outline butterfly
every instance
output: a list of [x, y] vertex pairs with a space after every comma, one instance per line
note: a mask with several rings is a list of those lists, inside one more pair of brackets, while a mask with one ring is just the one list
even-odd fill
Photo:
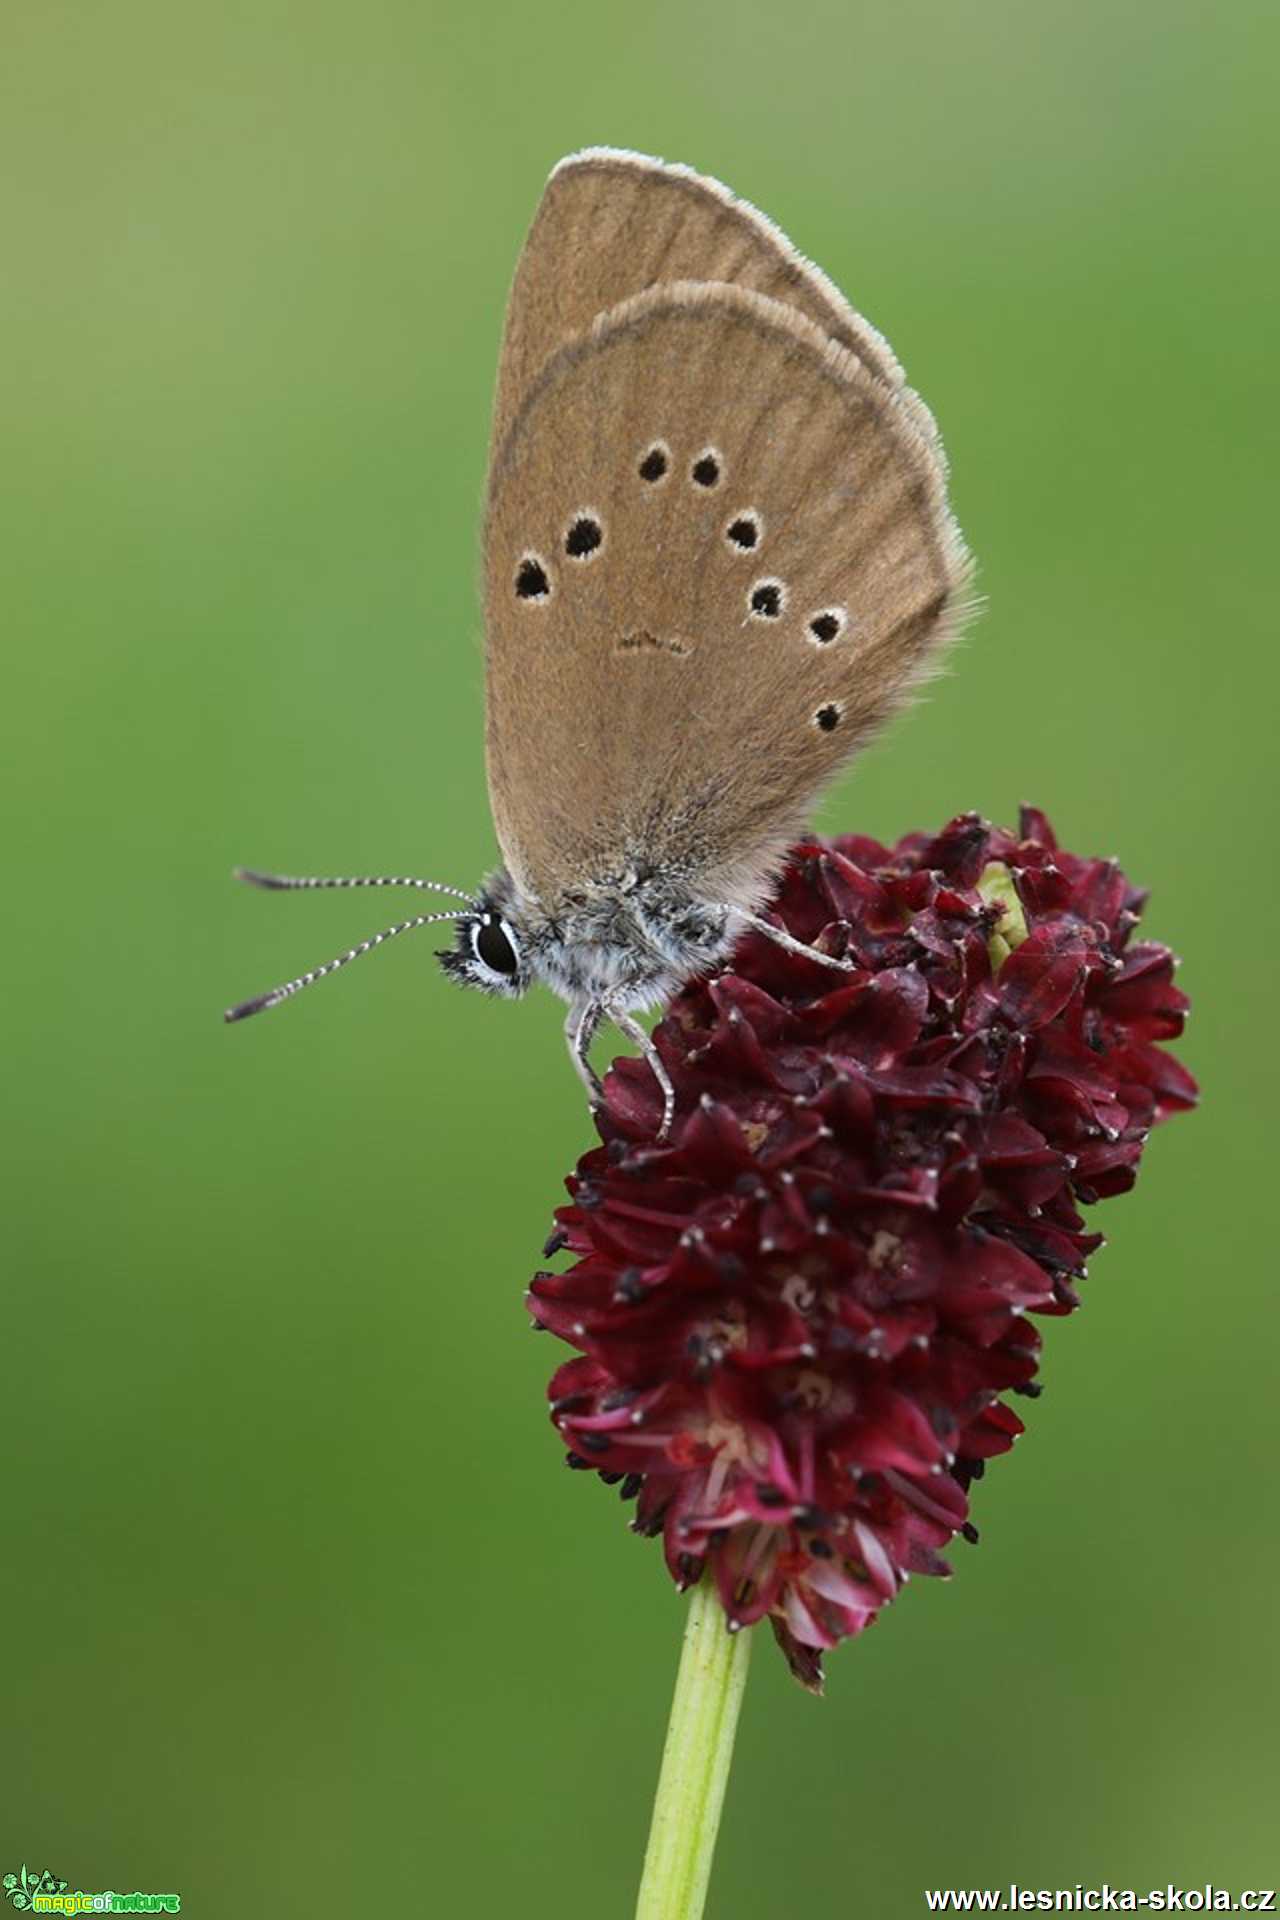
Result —
[[240, 872], [264, 888], [405, 887], [451, 895], [463, 905], [402, 920], [311, 972], [227, 1011], [230, 1021], [275, 1005], [401, 932], [452, 919], [456, 942], [438, 958], [454, 981], [511, 998], [542, 982], [565, 1000], [568, 1050], [593, 1098], [600, 1092], [588, 1048], [607, 1018], [647, 1057], [663, 1096], [662, 1138], [675, 1117], [672, 1081], [636, 1013], [661, 1007], [692, 977], [724, 966], [748, 929], [838, 970], [850, 962], [795, 941], [767, 912], [779, 866], [821, 790], [923, 680], [968, 610], [969, 558], [947, 503], [947, 465], [935, 423], [880, 335], [766, 217], [711, 178], [634, 153], [598, 147], [567, 157], [552, 172], [517, 266], [499, 361], [484, 529], [487, 773], [494, 825], [505, 863], [475, 893], [412, 877], [310, 878]]

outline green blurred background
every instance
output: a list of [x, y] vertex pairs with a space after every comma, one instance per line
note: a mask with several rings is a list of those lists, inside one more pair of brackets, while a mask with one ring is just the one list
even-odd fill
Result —
[[449, 990], [420, 938], [265, 1020], [227, 1031], [218, 1012], [382, 924], [376, 902], [271, 899], [232, 887], [236, 860], [308, 871], [419, 871], [470, 884], [495, 857], [483, 783], [476, 541], [493, 370], [509, 273], [548, 167], [582, 143], [626, 144], [709, 169], [771, 213], [888, 333], [942, 422], [988, 609], [946, 677], [828, 799], [822, 823], [890, 836], [971, 806], [1005, 818], [1034, 798], [1077, 849], [1117, 854], [1153, 891], [1149, 930], [1179, 947], [1198, 1010], [1182, 1055], [1204, 1080], [1205, 1108], [1156, 1137], [1136, 1196], [1111, 1206], [1082, 1315], [1047, 1327], [1047, 1395], [976, 1496], [983, 1541], [948, 1584], [915, 1582], [873, 1634], [835, 1655], [825, 1704], [795, 1689], [767, 1642], [757, 1650], [710, 1906], [718, 1920], [823, 1912], [910, 1916], [927, 1885], [1274, 1884], [1276, 1351], [1270, 1210], [1275, 659], [1273, 81], [1280, 39], [1273, 7], [1164, 4], [646, 5], [14, 3], [4, 25], [6, 767], [4, 1496], [1, 1868], [46, 1863], [76, 1886], [180, 1890], [191, 1914], [407, 1911], [610, 1917], [630, 1912], [682, 1619], [655, 1547], [628, 1534], [616, 1496], [564, 1468], [541, 1398], [557, 1350], [530, 1335], [520, 1297], [588, 1120], [546, 995], [516, 1009]]

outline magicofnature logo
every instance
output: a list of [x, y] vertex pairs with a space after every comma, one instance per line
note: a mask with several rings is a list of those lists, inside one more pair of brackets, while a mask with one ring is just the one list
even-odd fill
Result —
[[68, 1882], [47, 1870], [36, 1873], [24, 1864], [18, 1873], [6, 1873], [1, 1883], [14, 1907], [39, 1913], [70, 1914], [99, 1913], [175, 1913], [181, 1911], [181, 1897], [175, 1893], [154, 1894], [137, 1892], [122, 1894], [109, 1890], [90, 1892], [82, 1890], [68, 1891]]

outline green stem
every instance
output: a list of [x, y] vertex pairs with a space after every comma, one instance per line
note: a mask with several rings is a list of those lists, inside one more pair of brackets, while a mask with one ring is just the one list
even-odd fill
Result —
[[704, 1578], [691, 1597], [636, 1912], [636, 1920], [701, 1920], [750, 1656], [751, 1629], [730, 1634], [714, 1582]]

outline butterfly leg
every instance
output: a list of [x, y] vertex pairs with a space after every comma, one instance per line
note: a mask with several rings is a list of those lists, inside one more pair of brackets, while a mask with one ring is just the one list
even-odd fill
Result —
[[589, 1048], [605, 1011], [599, 1001], [584, 1001], [571, 1006], [565, 1019], [565, 1034], [571, 1058], [580, 1078], [587, 1090], [593, 1106], [602, 1098], [602, 1085], [589, 1060]]
[[800, 941], [761, 915], [740, 908], [733, 910], [737, 918], [785, 950], [836, 970], [849, 972], [858, 970], [858, 962], [828, 954], [813, 946]]
[[642, 1025], [626, 1012], [612, 1007], [607, 1010], [613, 1024], [643, 1055], [652, 1071], [663, 1096], [663, 1119], [657, 1137], [659, 1141], [665, 1141], [669, 1135], [675, 1109], [675, 1092], [673, 1084], [654, 1043]]

